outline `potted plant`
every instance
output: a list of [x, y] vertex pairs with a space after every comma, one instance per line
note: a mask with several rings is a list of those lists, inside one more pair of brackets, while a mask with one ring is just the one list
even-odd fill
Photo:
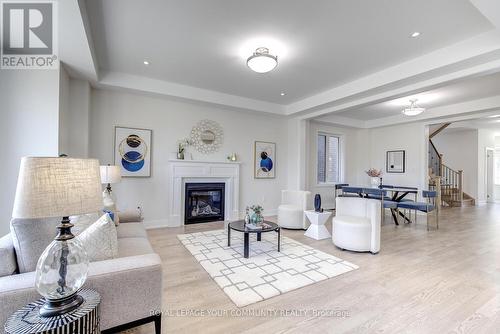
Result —
[[182, 139], [177, 142], [178, 146], [177, 155], [177, 159], [184, 160], [184, 153], [187, 147], [191, 145], [191, 141], [187, 138], [183, 138], [185, 139]]
[[382, 183], [382, 179], [381, 174], [382, 176], [382, 171], [374, 168], [370, 168], [370, 169], [366, 171], [366, 173], [371, 179], [371, 183], [372, 187], [378, 188], [376, 187], [381, 187]]
[[259, 205], [254, 205], [249, 208], [253, 211], [253, 214], [251, 216], [251, 222], [253, 225], [257, 225], [262, 223], [264, 220], [262, 213], [263, 213], [263, 207]]

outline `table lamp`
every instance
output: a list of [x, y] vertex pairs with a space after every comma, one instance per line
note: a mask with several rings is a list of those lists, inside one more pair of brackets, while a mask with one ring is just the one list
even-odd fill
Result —
[[58, 234], [49, 246], [44, 250], [37, 263], [35, 284], [37, 290], [45, 299], [45, 303], [40, 309], [41, 316], [50, 317], [63, 314], [72, 311], [83, 302], [83, 298], [78, 294], [78, 290], [82, 287], [87, 277], [88, 267], [88, 255], [79, 240], [75, 238], [71, 231], [70, 215], [77, 215], [100, 211], [102, 207], [101, 190], [98, 160], [43, 157], [24, 157], [21, 162], [12, 217], [23, 219], [36, 219], [54, 217], [62, 217], [61, 223], [57, 226]]
[[100, 170], [101, 182], [103, 184], [108, 184], [102, 194], [104, 207], [105, 209], [109, 209], [113, 211], [115, 210], [115, 204], [116, 200], [112, 192], [111, 184], [119, 183], [121, 180], [121, 170], [119, 166], [113, 166], [108, 164], [107, 166], [100, 166]]

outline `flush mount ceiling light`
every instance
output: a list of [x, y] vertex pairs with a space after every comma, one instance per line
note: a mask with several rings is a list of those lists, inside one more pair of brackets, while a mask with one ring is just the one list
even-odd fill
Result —
[[287, 94], [285, 92], [281, 92], [280, 94], [281, 96], [285, 96]]
[[416, 37], [420, 36], [420, 32], [416, 31], [417, 32], [413, 32], [411, 35], [412, 38], [416, 38]]
[[150, 64], [149, 61], [145, 60], [146, 61], [143, 61], [144, 66], [145, 65], [149, 65]]
[[255, 50], [252, 56], [247, 59], [247, 66], [254, 71], [258, 73], [266, 73], [272, 70], [276, 67], [278, 63], [277, 56], [269, 54], [269, 49], [264, 47], [260, 47]]
[[426, 109], [422, 107], [418, 107], [416, 103], [417, 101], [417, 99], [414, 99], [410, 100], [410, 106], [402, 110], [402, 113], [407, 116], [415, 116], [420, 114], [424, 112], [425, 110]]

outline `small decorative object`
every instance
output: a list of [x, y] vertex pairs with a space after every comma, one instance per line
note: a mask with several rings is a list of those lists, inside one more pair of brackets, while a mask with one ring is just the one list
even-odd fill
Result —
[[108, 164], [107, 166], [100, 166], [101, 183], [107, 185], [102, 194], [103, 200], [104, 210], [110, 213], [110, 215], [114, 222], [114, 214], [116, 211], [116, 199], [112, 191], [111, 184], [118, 183], [121, 181], [121, 172], [119, 166], [112, 166]]
[[263, 207], [259, 205], [254, 205], [249, 208], [253, 211], [253, 213], [250, 220], [251, 224], [256, 225], [257, 225], [261, 224], [264, 220], [262, 213], [263, 213]]
[[45, 305], [45, 300], [42, 298], [23, 307], [10, 316], [5, 324], [5, 333], [9, 334], [30, 333], [66, 333], [95, 334], [100, 333], [100, 317], [99, 313], [100, 299], [100, 295], [96, 291], [89, 289], [80, 289], [79, 294], [84, 298], [84, 302], [73, 312], [54, 317], [42, 317], [39, 310]]
[[379, 186], [378, 186], [381, 190], [383, 187], [383, 179], [381, 176], [379, 179]]
[[25, 157], [21, 161], [12, 217], [23, 219], [35, 219], [55, 217], [62, 217], [62, 221], [57, 227], [59, 233], [39, 258], [36, 270], [35, 285], [37, 290], [45, 299], [44, 305], [40, 309], [40, 315], [44, 317], [51, 317], [64, 314], [78, 308], [85, 300], [78, 292], [86, 281], [89, 261], [85, 250], [80, 242], [71, 232], [72, 225], [68, 216], [85, 214], [100, 211], [102, 206], [99, 161], [92, 159], [46, 158]]
[[321, 212], [321, 198], [320, 194], [316, 194], [314, 199], [314, 203], [315, 211], [317, 212]]
[[223, 131], [221, 126], [217, 122], [209, 120], [202, 120], [193, 127], [191, 133], [191, 142], [195, 149], [201, 153], [206, 154], [214, 153], [218, 151], [223, 142]]
[[394, 151], [387, 151], [386, 154], [386, 169], [387, 173], [405, 173], [405, 151], [403, 150], [398, 150]]
[[115, 128], [115, 147], [114, 164], [121, 166], [121, 175], [124, 177], [151, 177], [151, 150], [152, 130], [145, 129], [118, 127]]
[[275, 178], [275, 174], [276, 144], [271, 142], [255, 141], [254, 150], [254, 178], [259, 179], [270, 179]]
[[178, 147], [177, 154], [177, 159], [182, 160], [186, 159], [185, 158], [185, 151], [187, 147], [191, 145], [191, 141], [189, 138], [185, 138], [180, 140], [177, 142]]
[[237, 158], [236, 153], [234, 153], [230, 154], [227, 158], [227, 160], [233, 162], [237, 161]]
[[372, 187], [378, 188], [381, 183], [379, 182], [382, 182], [378, 179], [381, 179], [382, 171], [374, 168], [370, 168], [370, 169], [366, 171], [366, 173], [371, 179], [371, 183]]

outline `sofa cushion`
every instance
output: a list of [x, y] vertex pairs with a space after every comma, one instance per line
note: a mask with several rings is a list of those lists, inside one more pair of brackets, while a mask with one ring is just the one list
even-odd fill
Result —
[[135, 238], [122, 238], [118, 239], [118, 257], [123, 257], [140, 255], [149, 254], [154, 252], [147, 238], [133, 237]]
[[76, 237], [81, 242], [87, 253], [90, 262], [106, 260], [114, 258], [118, 256], [118, 246], [116, 226], [107, 213], [94, 223]]
[[51, 218], [47, 219], [12, 219], [10, 225], [11, 234], [16, 255], [19, 272], [22, 273], [33, 271], [36, 269], [36, 265], [40, 256], [48, 245], [50, 244], [57, 234], [56, 226], [60, 223], [61, 219], [59, 218]]
[[10, 233], [1, 238], [0, 239], [0, 277], [12, 275], [17, 270], [17, 265], [13, 242]]
[[147, 234], [145, 229], [142, 223], [123, 223], [117, 227], [117, 232], [118, 238], [132, 238], [136, 237], [147, 238]]

